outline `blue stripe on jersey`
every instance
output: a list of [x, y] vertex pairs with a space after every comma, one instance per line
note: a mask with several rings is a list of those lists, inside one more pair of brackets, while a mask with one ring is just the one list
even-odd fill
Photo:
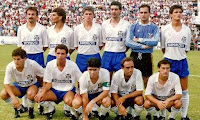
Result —
[[[139, 24], [139, 23], [135, 23], [137, 24], [134, 24], [130, 26], [128, 32], [127, 31], [126, 43], [125, 41], [126, 46], [130, 47], [133, 52], [148, 53], [152, 53], [153, 51], [153, 47], [157, 45], [157, 44], [160, 39], [160, 34], [159, 30], [157, 26], [151, 23], [149, 25], [145, 25], [145, 26]], [[131, 39], [135, 38], [133, 37], [142, 39], [140, 43], [136, 42]], [[143, 48], [143, 45], [147, 45], [152, 47], [151, 49], [147, 49]]]

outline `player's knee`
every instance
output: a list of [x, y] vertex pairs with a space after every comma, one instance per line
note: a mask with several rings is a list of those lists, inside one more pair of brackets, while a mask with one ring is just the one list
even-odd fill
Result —
[[177, 109], [180, 109], [182, 105], [182, 104], [181, 100], [176, 100], [174, 103], [173, 107]]
[[111, 104], [111, 98], [109, 97], [105, 97], [107, 98], [102, 99], [102, 105], [105, 107], [109, 107]]
[[69, 98], [65, 98], [64, 101], [64, 103], [70, 106], [72, 106], [72, 103], [73, 99]]
[[144, 103], [144, 98], [141, 96], [139, 96], [134, 99], [135, 104], [139, 105], [137, 106], [142, 106]]
[[150, 101], [146, 99], [144, 102], [144, 107], [145, 109], [149, 109], [151, 106], [151, 102]]
[[80, 99], [74, 99], [72, 102], [72, 104], [73, 108], [78, 109], [81, 105], [82, 107], [82, 100]]
[[9, 96], [8, 95], [5, 89], [3, 89], [0, 94], [1, 98], [4, 100], [8, 99]]
[[27, 98], [30, 100], [34, 100], [35, 94], [36, 96], [36, 91], [27, 91]]

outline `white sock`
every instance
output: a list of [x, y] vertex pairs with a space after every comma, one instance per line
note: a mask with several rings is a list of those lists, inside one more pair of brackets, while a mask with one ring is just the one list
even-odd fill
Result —
[[9, 98], [4, 101], [13, 107], [12, 100], [12, 99], [10, 96]]
[[115, 106], [110, 109], [110, 110], [116, 114], [117, 115], [119, 115], [119, 111], [117, 106]]
[[160, 116], [165, 117], [166, 117], [166, 109], [162, 110], [160, 110], [161, 112], [160, 111]]
[[83, 113], [83, 110], [81, 105], [78, 109], [75, 109], [75, 111], [77, 111], [79, 113]]
[[27, 105], [27, 101], [28, 97], [27, 99], [27, 94], [23, 96], [22, 99], [22, 105], [25, 107], [29, 106]]
[[159, 113], [158, 112], [155, 108], [156, 107], [152, 107], [148, 109], [146, 109], [147, 112], [154, 116], [155, 116], [159, 117]]
[[70, 108], [70, 113], [75, 116], [77, 117], [77, 114], [74, 108], [69, 106]]
[[54, 110], [54, 106], [52, 105], [50, 101], [44, 101], [40, 103], [42, 106], [46, 108], [48, 113], [53, 111]]
[[98, 105], [95, 103], [93, 106], [92, 111], [99, 111], [97, 110], [98, 106]]
[[140, 114], [142, 111], [144, 107], [143, 108], [143, 104], [142, 106], [137, 106], [139, 105], [135, 104], [134, 105], [135, 112], [134, 117], [136, 116], [140, 116]]
[[104, 116], [109, 110], [111, 106], [107, 107], [107, 108], [102, 105], [100, 107], [100, 111], [99, 115], [101, 116], [102, 114]]
[[70, 109], [68, 105], [64, 103], [64, 108], [62, 109], [69, 111], [70, 111]]
[[134, 109], [130, 106], [127, 107], [127, 112], [128, 114], [132, 114], [133, 110]]
[[181, 100], [182, 102], [181, 113], [181, 117], [185, 117], [184, 118], [188, 115], [187, 114], [189, 103], [189, 97], [188, 90], [186, 90], [182, 92], [182, 96]]
[[171, 111], [168, 119], [171, 118], [175, 119], [178, 114], [180, 111], [180, 109], [177, 109], [172, 106], [171, 109]]
[[30, 101], [32, 100], [27, 99], [27, 101], [29, 105], [28, 107], [29, 107], [33, 108], [35, 104], [35, 101]]

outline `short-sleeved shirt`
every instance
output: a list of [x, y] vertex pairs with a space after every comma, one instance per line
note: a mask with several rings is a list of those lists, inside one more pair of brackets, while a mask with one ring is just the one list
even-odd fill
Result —
[[172, 60], [181, 60], [186, 58], [186, 51], [189, 51], [190, 49], [191, 36], [191, 32], [190, 28], [183, 24], [181, 30], [178, 32], [176, 32], [174, 28], [173, 28], [171, 23], [167, 25], [163, 27], [162, 26], [161, 33], [161, 47], [162, 49], [165, 48], [165, 52], [164, 57], [168, 58]]
[[27, 27], [27, 23], [19, 27], [17, 35], [18, 39], [18, 46], [25, 50], [27, 53], [28, 54], [34, 54], [44, 52], [43, 47], [48, 47], [47, 36], [47, 31], [45, 27], [38, 23], [36, 23], [36, 24], [32, 31], [30, 31]]
[[74, 46], [77, 47], [78, 47], [77, 53], [79, 54], [90, 55], [92, 54], [96, 54], [100, 52], [99, 46], [103, 46], [103, 44], [102, 39], [103, 39], [101, 26], [99, 24], [93, 23], [92, 26], [89, 31], [86, 30], [83, 24], [83, 23], [75, 27], [74, 32]]
[[14, 61], [11, 62], [7, 65], [4, 79], [4, 84], [10, 84], [12, 80], [13, 79], [19, 86], [24, 87], [28, 87], [36, 83], [37, 82], [36, 75], [42, 77], [43, 77], [44, 73], [44, 71], [43, 67], [42, 67], [36, 62], [34, 60], [26, 59], [24, 65], [24, 70], [23, 68], [22, 72], [18, 71], [15, 65]]
[[68, 49], [74, 49], [74, 43], [73, 34], [73, 30], [69, 27], [65, 25], [63, 27], [61, 31], [57, 33], [54, 28], [55, 28], [55, 24], [54, 26], [52, 26], [47, 30], [48, 34], [48, 39], [49, 53], [47, 53], [53, 56], [55, 56], [55, 47], [60, 44], [62, 44], [66, 45]]
[[120, 20], [117, 26], [113, 27], [110, 22], [112, 20], [110, 19], [106, 20], [106, 21], [102, 23], [102, 31], [103, 35], [105, 35], [103, 39], [103, 43], [105, 43], [105, 46], [104, 51], [111, 52], [126, 52], [126, 50], [125, 41], [128, 28], [130, 24], [128, 21], [121, 19]]
[[122, 69], [118, 70], [114, 75], [112, 79], [111, 88], [111, 93], [116, 93], [122, 96], [129, 94], [135, 91], [143, 91], [143, 82], [142, 75], [141, 71], [135, 68], [134, 67], [133, 73], [127, 82], [125, 81], [124, 74], [124, 70]]
[[169, 75], [168, 79], [164, 85], [160, 85], [159, 80], [158, 82], [159, 77], [159, 73], [160, 72], [156, 73], [151, 76], [150, 77], [148, 81], [147, 86], [145, 91], [145, 95], [152, 95], [156, 97], [157, 99], [161, 100], [165, 100], [170, 97], [176, 94], [182, 94], [182, 89], [180, 83], [180, 79], [178, 75], [174, 73], [170, 72], [169, 71]]
[[72, 61], [66, 59], [66, 61], [64, 69], [61, 71], [58, 69], [57, 64], [57, 60], [56, 59], [49, 62], [48, 63], [45, 70], [44, 77], [44, 82], [52, 83], [52, 88], [53, 88], [59, 91], [69, 91], [73, 89], [76, 81], [78, 81], [82, 73], [81, 72], [76, 64]]
[[99, 74], [99, 78], [97, 82], [94, 85], [91, 81], [90, 76], [88, 71], [85, 71], [81, 77], [79, 81], [80, 89], [80, 94], [88, 93], [89, 94], [93, 94], [101, 92], [104, 90], [109, 90], [110, 88], [110, 76], [109, 71], [103, 68], [100, 68]]

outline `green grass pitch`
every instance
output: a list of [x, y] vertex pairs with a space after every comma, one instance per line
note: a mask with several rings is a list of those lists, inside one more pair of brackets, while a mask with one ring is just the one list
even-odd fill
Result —
[[[199, 85], [200, 79], [200, 71], [199, 73], [200, 65], [200, 52], [198, 51], [190, 51], [187, 55], [188, 62], [189, 66], [190, 75], [189, 76], [189, 87], [190, 103], [188, 111], [188, 114], [191, 120], [196, 120], [200, 119], [200, 98], [197, 96], [200, 95], [200, 83]], [[4, 89], [3, 88], [3, 83], [6, 65], [10, 62], [12, 61], [12, 59], [11, 55], [13, 50], [18, 47], [12, 45], [0, 45], [0, 90]], [[0, 120], [10, 120], [14, 119], [13, 117], [14, 113], [14, 109], [9, 105], [5, 103], [1, 98], [0, 100]], [[56, 105], [56, 112], [53, 117], [54, 120], [66, 119], [68, 120], [70, 119], [64, 116], [63, 107], [63, 102], [58, 105]], [[154, 73], [158, 71], [157, 70], [156, 66], [159, 60], [163, 59], [163, 53], [159, 50], [155, 50], [153, 54], [154, 72]], [[45, 116], [39, 115], [38, 114], [37, 109], [37, 105], [35, 105], [35, 113], [34, 111], [35, 116], [35, 120], [46, 120]], [[23, 113], [19, 119], [20, 120], [24, 120], [28, 119], [28, 111], [27, 113]], [[106, 119], [112, 120], [116, 117], [115, 116], [112, 112], [110, 112], [110, 116]], [[71, 60], [75, 62], [76, 54], [76, 50], [71, 56]], [[145, 120], [145, 112], [144, 109], [141, 115], [141, 120]], [[127, 51], [127, 56], [129, 56], [131, 51]], [[177, 120], [180, 120], [180, 113], [177, 117]], [[45, 55], [45, 60], [48, 53], [46, 50]], [[101, 56], [103, 52], [104, 51], [101, 51]]]

